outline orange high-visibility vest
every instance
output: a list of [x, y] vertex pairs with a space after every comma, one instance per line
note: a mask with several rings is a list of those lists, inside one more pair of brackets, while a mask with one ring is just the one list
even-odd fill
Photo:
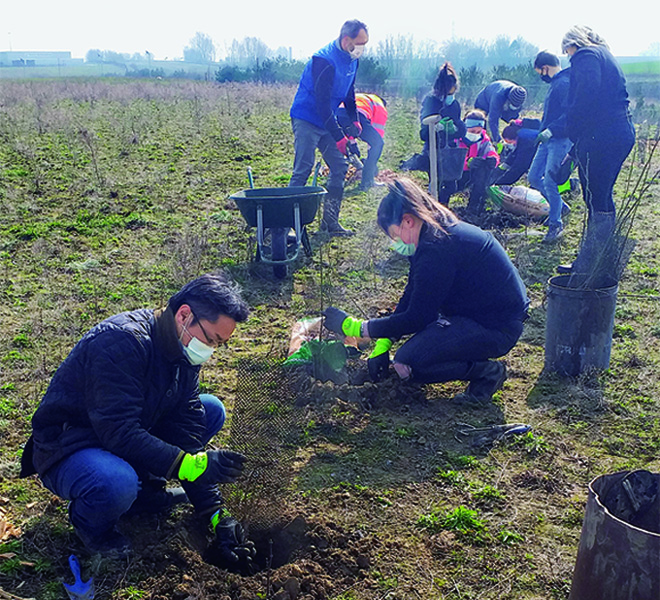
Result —
[[374, 94], [357, 93], [355, 96], [357, 110], [365, 115], [377, 132], [384, 138], [385, 127], [388, 117], [388, 112], [381, 98]]

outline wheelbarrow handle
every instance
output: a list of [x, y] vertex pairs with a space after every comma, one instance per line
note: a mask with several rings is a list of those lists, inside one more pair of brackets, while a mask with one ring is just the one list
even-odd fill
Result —
[[251, 189], [254, 189], [254, 181], [252, 171], [252, 169], [249, 165], [247, 168], [248, 178], [249, 184]]

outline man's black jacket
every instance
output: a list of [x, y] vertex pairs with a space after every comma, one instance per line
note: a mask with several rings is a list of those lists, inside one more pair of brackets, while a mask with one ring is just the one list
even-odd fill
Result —
[[[35, 472], [42, 474], [63, 458], [80, 449], [91, 447], [102, 448], [125, 460], [141, 475], [148, 473], [165, 478], [176, 477], [179, 464], [184, 453], [195, 453], [203, 450], [202, 437], [206, 429], [206, 414], [199, 397], [198, 366], [191, 365], [182, 352], [171, 310], [159, 311], [143, 309], [116, 315], [98, 324], [79, 341], [55, 373], [43, 399], [32, 419], [33, 433], [24, 453], [21, 475], [26, 476]], [[208, 496], [203, 503], [210, 504]]]

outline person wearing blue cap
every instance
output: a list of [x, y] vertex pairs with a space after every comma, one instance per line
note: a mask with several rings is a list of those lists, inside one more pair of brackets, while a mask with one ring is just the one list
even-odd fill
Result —
[[495, 144], [501, 141], [499, 126], [500, 119], [508, 123], [520, 116], [521, 110], [527, 96], [527, 92], [525, 88], [507, 80], [496, 80], [480, 91], [475, 100], [475, 108], [484, 111], [488, 116], [488, 127], [491, 139]]

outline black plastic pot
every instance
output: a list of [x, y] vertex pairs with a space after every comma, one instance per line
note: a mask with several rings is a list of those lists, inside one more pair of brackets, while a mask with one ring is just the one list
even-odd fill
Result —
[[587, 503], [569, 600], [658, 600], [660, 596], [660, 534], [657, 529], [660, 524], [660, 498], [657, 493], [660, 476], [644, 471], [634, 471], [611, 474], [598, 477], [590, 483]]
[[609, 367], [618, 285], [614, 282], [608, 286], [597, 289], [580, 288], [580, 278], [575, 275], [557, 275], [548, 280], [545, 349], [545, 369], [558, 373], [563, 376], [576, 376], [590, 368], [605, 369]]

